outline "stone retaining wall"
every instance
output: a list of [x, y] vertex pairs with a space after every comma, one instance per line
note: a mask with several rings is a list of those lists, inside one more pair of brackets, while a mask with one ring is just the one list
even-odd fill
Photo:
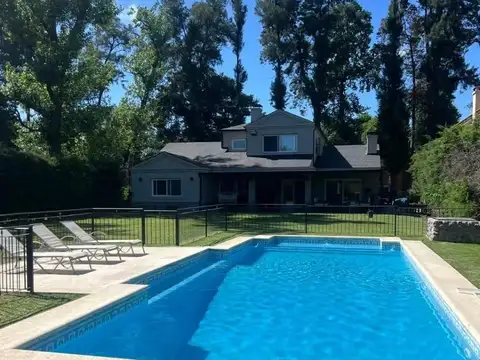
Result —
[[428, 218], [427, 223], [427, 236], [430, 240], [435, 241], [457, 242], [462, 243], [480, 243], [480, 222], [474, 219], [466, 218]]

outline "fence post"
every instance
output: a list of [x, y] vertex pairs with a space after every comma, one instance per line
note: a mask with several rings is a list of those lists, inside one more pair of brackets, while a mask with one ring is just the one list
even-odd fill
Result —
[[95, 212], [94, 208], [92, 208], [91, 213], [91, 232], [93, 233], [95, 230]]
[[34, 272], [33, 249], [33, 227], [31, 224], [28, 229], [27, 238], [26, 237], [27, 265], [27, 289], [31, 292], [29, 293], [34, 293]]
[[146, 218], [145, 211], [142, 207], [141, 212], [141, 234], [142, 246], [145, 246], [146, 242]]
[[208, 237], [208, 209], [205, 209], [205, 237]]
[[225, 232], [228, 231], [228, 210], [226, 205], [224, 205], [224, 226]]
[[394, 236], [397, 236], [397, 209], [395, 205], [393, 206], [394, 214]]
[[308, 208], [306, 203], [304, 207], [305, 227], [305, 233], [308, 233]]
[[180, 231], [179, 220], [180, 222], [178, 210], [177, 208], [175, 215], [175, 242], [176, 246], [180, 246], [180, 238], [179, 229]]

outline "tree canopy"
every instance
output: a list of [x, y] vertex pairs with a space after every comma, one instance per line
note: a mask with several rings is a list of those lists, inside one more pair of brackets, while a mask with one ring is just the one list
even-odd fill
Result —
[[[4, 0], [0, 17], [0, 150], [5, 164], [23, 163], [34, 169], [50, 174], [36, 177], [54, 183], [59, 180], [58, 173], [79, 171], [79, 178], [112, 176], [123, 194], [128, 194], [129, 174], [133, 165], [153, 154], [169, 141], [219, 141], [222, 128], [244, 123], [251, 107], [261, 105], [255, 95], [245, 92], [249, 87], [245, 56], [253, 57], [271, 66], [270, 102], [275, 109], [312, 109], [314, 123], [336, 144], [356, 144], [365, 141], [365, 133], [374, 130], [379, 132], [383, 165], [393, 176], [408, 167], [411, 154], [440, 135], [442, 127], [453, 125], [460, 116], [454, 104], [454, 91], [480, 83], [478, 69], [467, 62], [465, 55], [471, 47], [480, 45], [479, 1], [393, 0], [382, 24], [375, 45], [371, 42], [373, 29], [371, 14], [356, 0], [257, 0], [255, 7], [249, 8], [243, 0], [199, 0], [188, 6], [181, 0], [159, 0], [152, 5], [131, 9], [129, 23], [120, 15], [126, 12], [113, 0]], [[379, 103], [377, 117], [367, 114], [376, 112], [362, 105], [360, 93], [374, 89]], [[259, 39], [247, 38], [245, 26], [255, 13], [261, 25]], [[261, 54], [245, 54], [245, 43], [259, 40], [262, 48]], [[231, 69], [222, 68], [226, 53], [234, 54]], [[113, 89], [121, 89], [121, 98], [112, 98]]]

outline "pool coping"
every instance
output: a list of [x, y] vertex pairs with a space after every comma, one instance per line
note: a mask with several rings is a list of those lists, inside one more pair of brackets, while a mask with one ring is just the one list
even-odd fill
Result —
[[[291, 236], [341, 238], [348, 239], [353, 236], [290, 235], [267, 234], [269, 235], [241, 236], [216, 245], [207, 247], [196, 253], [179, 257], [154, 269], [138, 271], [130, 276], [121, 283], [110, 285], [99, 289], [95, 292], [68, 303], [31, 317], [1, 329], [0, 330], [0, 358], [6, 358], [14, 360], [49, 359], [54, 360], [107, 359], [103, 357], [98, 357], [18, 349], [19, 346], [32, 342], [103, 309], [107, 308], [113, 304], [133, 296], [146, 289], [146, 285], [131, 284], [126, 282], [147, 275], [153, 271], [157, 271], [172, 264], [186, 260], [209, 250], [224, 251], [229, 251], [253, 239], [260, 240], [267, 240], [273, 237], [287, 237]], [[458, 293], [457, 288], [475, 288], [468, 280], [432, 250], [420, 241], [410, 240], [404, 240], [394, 237], [356, 236], [354, 238], [374, 238], [384, 242], [400, 243], [405, 252], [458, 319], [476, 342], [480, 344], [480, 300], [471, 295]]]

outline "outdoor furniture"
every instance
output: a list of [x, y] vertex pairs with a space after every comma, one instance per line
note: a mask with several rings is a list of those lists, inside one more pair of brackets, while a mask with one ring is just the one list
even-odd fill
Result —
[[79, 244], [65, 245], [62, 240], [70, 238], [74, 241], [78, 238], [71, 236], [65, 236], [60, 239], [43, 224], [34, 224], [32, 227], [33, 231], [40, 239], [44, 245], [56, 251], [63, 251], [80, 250], [87, 253], [91, 256], [97, 259], [102, 258], [102, 254], [105, 259], [108, 260], [107, 256], [114, 256], [110, 253], [115, 250], [117, 255], [121, 261], [121, 255], [118, 246], [114, 245], [92, 245], [88, 244], [78, 245]]
[[[83, 258], [87, 258], [90, 269], [92, 269], [90, 257], [87, 253], [78, 251], [71, 251], [67, 252], [61, 251], [46, 252], [40, 251], [41, 252], [33, 251], [33, 260], [43, 271], [48, 272], [38, 260], [43, 259], [48, 259], [56, 262], [55, 268], [51, 271], [55, 271], [60, 265], [67, 269], [72, 269], [73, 273], [76, 274], [74, 263]], [[0, 248], [1, 248], [15, 258], [15, 269], [18, 265], [19, 261], [27, 256], [24, 246], [21, 242], [6, 229], [0, 229]]]
[[[117, 245], [120, 251], [125, 253], [131, 251], [133, 255], [134, 253], [133, 245], [137, 245], [142, 244], [143, 253], [145, 253], [144, 247], [141, 240], [137, 239], [129, 240], [101, 240], [94, 238], [94, 234], [100, 234], [106, 237], [107, 235], [103, 232], [99, 231], [95, 231], [91, 233], [88, 233], [75, 222], [73, 221], [61, 221], [60, 223], [68, 229], [76, 238], [85, 243], [90, 244], [96, 244]], [[127, 248], [127, 250], [123, 252], [123, 248]]]

